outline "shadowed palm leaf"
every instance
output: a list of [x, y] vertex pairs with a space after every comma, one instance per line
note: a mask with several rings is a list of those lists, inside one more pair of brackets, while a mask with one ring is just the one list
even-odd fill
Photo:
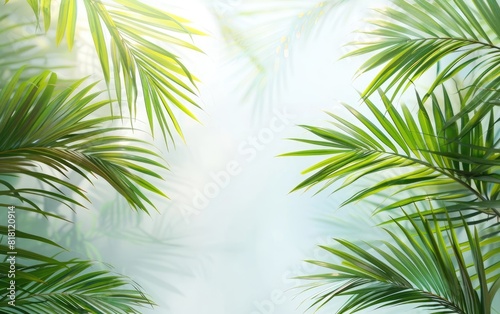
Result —
[[33, 43], [33, 39], [37, 37], [37, 35], [32, 35], [26, 36], [23, 31], [23, 29], [27, 24], [15, 23], [9, 20], [9, 14], [4, 14], [0, 16], [0, 51], [2, 54], [2, 58], [0, 62], [0, 87], [4, 86], [12, 72], [16, 72], [19, 68], [43, 56], [37, 53], [37, 46]]
[[[314, 1], [279, 0], [275, 1], [259, 1], [236, 3], [213, 2], [213, 9], [223, 36], [230, 48], [229, 58], [237, 61], [231, 66], [236, 68], [235, 75], [240, 76], [247, 86], [242, 97], [246, 100], [259, 104], [273, 103], [283, 90], [286, 90], [288, 69], [294, 54], [293, 49], [298, 41], [306, 41], [309, 35], [319, 28], [321, 23], [326, 21], [339, 20], [341, 15], [348, 15], [344, 0]], [[242, 56], [246, 62], [241, 64]], [[240, 83], [237, 88], [241, 90]], [[258, 23], [252, 24], [253, 20]], [[262, 109], [260, 105], [257, 109]]]
[[[166, 167], [157, 161], [158, 155], [152, 151], [141, 147], [146, 142], [115, 134], [128, 129], [118, 127], [106, 126], [116, 118], [108, 116], [92, 118], [92, 114], [110, 102], [96, 100], [99, 94], [90, 92], [94, 84], [82, 87], [83, 79], [60, 91], [56, 91], [57, 79], [55, 73], [45, 72], [22, 83], [16, 88], [21, 71], [0, 91], [0, 139], [0, 172], [4, 175], [23, 175], [31, 177], [55, 188], [58, 193], [38, 188], [16, 188], [7, 181], [0, 178], [0, 184], [4, 187], [0, 194], [16, 198], [33, 208], [39, 212], [43, 212], [31, 197], [41, 196], [55, 199], [67, 205], [82, 205], [73, 198], [67, 196], [60, 189], [64, 188], [84, 198], [85, 194], [79, 187], [65, 180], [68, 171], [74, 171], [89, 181], [88, 174], [97, 175], [104, 179], [126, 199], [133, 208], [147, 211], [147, 206], [154, 206], [140, 188], [165, 196], [154, 184], [146, 180], [141, 176], [162, 179], [154, 168], [161, 169]], [[57, 172], [61, 176], [52, 175], [36, 168], [45, 165]]]
[[44, 46], [46, 38], [42, 35], [32, 34], [30, 28], [32, 23], [28, 23], [19, 22], [21, 15], [17, 14], [16, 7], [13, 6], [9, 13], [0, 15], [0, 52], [1, 56], [0, 65], [0, 88], [6, 85], [11, 77], [20, 67], [26, 68], [22, 75], [22, 79], [27, 79], [45, 69], [56, 69], [68, 66], [65, 62], [61, 55], [60, 51], [51, 46]]
[[329, 269], [329, 273], [300, 277], [315, 281], [311, 289], [323, 288], [321, 292], [315, 294], [313, 306], [321, 307], [333, 298], [340, 296], [350, 296], [349, 300], [336, 313], [352, 313], [372, 307], [387, 307], [406, 304], [414, 305], [436, 313], [490, 314], [492, 309], [492, 302], [500, 286], [500, 265], [497, 258], [498, 250], [489, 243], [481, 243], [477, 231], [465, 227], [466, 233], [465, 243], [460, 243], [457, 233], [450, 222], [446, 228], [440, 227], [434, 222], [426, 220], [423, 216], [417, 221], [408, 216], [412, 226], [411, 231], [399, 223], [399, 232], [395, 233], [388, 231], [393, 241], [389, 242], [384, 241], [381, 246], [371, 243], [361, 246], [345, 240], [337, 240], [341, 248], [321, 247], [342, 260], [341, 264], [319, 261], [307, 261], [313, 264]]

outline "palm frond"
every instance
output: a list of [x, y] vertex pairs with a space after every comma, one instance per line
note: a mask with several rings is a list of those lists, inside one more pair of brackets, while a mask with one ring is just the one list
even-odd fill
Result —
[[[320, 308], [340, 295], [350, 297], [336, 313], [354, 313], [364, 309], [376, 307], [389, 307], [401, 305], [413, 305], [437, 313], [466, 313], [470, 314], [491, 313], [492, 301], [498, 289], [500, 263], [492, 256], [499, 253], [486, 255], [477, 231], [467, 228], [465, 243], [461, 243], [450, 220], [446, 229], [433, 220], [428, 220], [422, 216], [417, 220], [407, 216], [407, 220], [411, 223], [411, 229], [399, 223], [397, 232], [387, 231], [392, 238], [391, 242], [383, 241], [381, 246], [371, 242], [361, 246], [346, 240], [337, 240], [341, 248], [321, 247], [341, 260], [341, 264], [321, 261], [307, 261], [313, 264], [327, 269], [328, 273], [301, 277], [299, 278], [314, 281], [313, 288], [321, 287], [325, 288], [313, 297], [315, 301], [310, 307]], [[495, 261], [489, 267], [485, 266], [490, 259]]]
[[[3, 294], [0, 298], [0, 308], [3, 313], [86, 313], [140, 313], [137, 307], [152, 306], [155, 304], [141, 291], [139, 286], [127, 278], [113, 273], [110, 269], [96, 270], [94, 262], [75, 259], [67, 261], [61, 261], [52, 256], [37, 253], [17, 247], [14, 249], [16, 254], [5, 254], [13, 249], [1, 244], [2, 257], [0, 282], [4, 288], [13, 285], [16, 292], [15, 307], [10, 301], [9, 294]], [[45, 238], [16, 230], [16, 241], [23, 239], [38, 243], [39, 246], [61, 248], [59, 245]], [[4, 226], [0, 226], [0, 234], [7, 239], [8, 229]], [[12, 259], [16, 267], [15, 272], [9, 272]]]
[[[447, 120], [454, 115], [451, 96], [443, 86], [443, 97], [433, 95], [430, 104], [424, 104], [417, 94], [418, 111], [414, 113], [404, 104], [399, 110], [384, 93], [379, 92], [387, 114], [383, 113], [370, 99], [364, 101], [372, 115], [363, 115], [350, 105], [345, 105], [352, 115], [356, 122], [331, 113], [332, 123], [336, 129], [307, 126], [303, 127], [321, 140], [295, 139], [313, 145], [318, 148], [285, 154], [285, 156], [311, 156], [324, 155], [328, 157], [308, 168], [303, 173], [311, 175], [293, 190], [308, 188], [324, 183], [321, 191], [339, 180], [345, 179], [336, 191], [342, 189], [363, 177], [376, 178], [376, 182], [370, 186], [363, 188], [345, 201], [343, 205], [386, 191], [397, 195], [402, 192], [410, 192], [412, 196], [399, 199], [379, 207], [379, 211], [391, 210], [417, 203], [425, 203], [430, 200], [442, 205], [433, 212], [453, 214], [453, 218], [460, 218], [455, 214], [469, 212], [468, 221], [473, 222], [472, 218], [485, 218], [480, 214], [485, 214], [490, 218], [500, 216], [498, 198], [498, 184], [495, 179], [498, 175], [498, 137], [495, 118], [490, 114], [488, 123], [479, 124], [461, 140], [457, 142], [456, 137], [468, 124], [468, 115], [453, 124], [448, 128], [442, 129]], [[387, 171], [395, 168], [396, 173], [392, 172], [386, 179]]]
[[[203, 35], [202, 32], [192, 27], [189, 21], [137, 0], [115, 0], [111, 2], [104, 2], [93, 0], [84, 0], [84, 5], [90, 29], [105, 80], [109, 89], [114, 88], [118, 102], [123, 104], [122, 97], [124, 93], [130, 116], [135, 117], [137, 110], [137, 97], [142, 94], [150, 128], [154, 131], [154, 119], [158, 123], [165, 139], [174, 140], [173, 131], [184, 137], [176, 116], [179, 113], [183, 113], [196, 120], [192, 107], [199, 107], [195, 100], [197, 92], [195, 78], [177, 55], [175, 50], [184, 49], [198, 51], [201, 50], [191, 42], [192, 35]], [[78, 11], [76, 0], [65, 0], [60, 3], [56, 31], [56, 42], [60, 43], [65, 38], [70, 50], [74, 44]], [[45, 32], [49, 29], [51, 22], [51, 0], [28, 1], [39, 21], [43, 21]]]
[[[162, 179], [155, 169], [165, 169], [165, 165], [155, 160], [160, 157], [150, 149], [139, 147], [146, 145], [144, 141], [116, 134], [126, 128], [107, 126], [116, 118], [109, 116], [92, 118], [92, 114], [110, 102], [96, 100], [100, 93], [91, 91], [94, 84], [82, 87], [83, 79], [60, 91], [56, 91], [57, 77], [53, 72], [45, 72], [17, 85], [22, 71], [18, 71], [6, 87], [0, 90], [0, 106], [2, 110], [0, 114], [0, 173], [4, 174], [29, 176], [55, 188], [56, 193], [42, 188], [17, 188], [4, 180], [0, 180], [3, 187], [0, 194], [16, 198], [42, 213], [42, 209], [28, 196], [41, 196], [55, 199], [68, 206], [81, 205], [75, 198], [69, 197], [62, 192], [63, 188], [85, 199], [85, 193], [79, 186], [65, 180], [68, 171], [73, 171], [89, 181], [89, 174], [102, 177], [127, 200], [133, 208], [147, 211], [147, 207], [153, 205], [141, 189], [165, 196], [152, 182], [146, 180], [142, 177]], [[54, 170], [58, 175], [46, 173], [35, 168], [44, 165]]]
[[[407, 88], [425, 73], [437, 69], [436, 75], [423, 99], [430, 97], [435, 88], [447, 81], [458, 76], [465, 80], [467, 93], [463, 94], [467, 104], [449, 120], [446, 126], [460, 119], [465, 115], [476, 110], [470, 122], [479, 123], [498, 102], [500, 81], [497, 74], [500, 69], [500, 29], [497, 22], [500, 17], [500, 5], [495, 1], [487, 1], [483, 0], [471, 1], [458, 0], [452, 1], [426, 1], [422, 0], [410, 1], [395, 0], [394, 5], [380, 10], [381, 16], [371, 22], [373, 29], [367, 32], [371, 39], [364, 42], [354, 42], [360, 47], [346, 56], [373, 54], [360, 69], [360, 73], [381, 67], [374, 79], [366, 88], [362, 94], [365, 98], [380, 88], [393, 89], [394, 96]], [[471, 130], [465, 127], [458, 136], [463, 136]]]

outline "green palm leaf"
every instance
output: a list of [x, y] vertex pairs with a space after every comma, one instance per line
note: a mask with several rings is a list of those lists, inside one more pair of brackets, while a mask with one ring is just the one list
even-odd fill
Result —
[[[0, 281], [2, 287], [10, 287], [12, 280], [16, 291], [15, 306], [9, 303], [8, 294], [4, 293], [0, 298], [0, 308], [2, 313], [115, 313], [140, 313], [136, 307], [153, 306], [154, 304], [141, 290], [139, 286], [125, 277], [112, 273], [109, 269], [97, 270], [93, 262], [75, 259], [67, 261], [60, 261], [54, 257], [36, 253], [18, 247], [14, 248], [17, 254], [8, 256], [2, 252], [2, 258]], [[61, 247], [50, 240], [28, 233], [16, 229], [16, 240], [19, 244], [21, 239], [30, 241], [44, 247], [44, 251], [50, 247], [60, 249]], [[10, 264], [9, 256], [15, 256], [15, 277], [8, 277]], [[6, 239], [7, 236], [7, 228], [2, 226], [0, 232]], [[2, 244], [1, 247], [3, 252], [13, 251]]]
[[374, 53], [360, 68], [360, 73], [382, 67], [362, 94], [365, 98], [381, 87], [393, 90], [394, 96], [407, 88], [426, 72], [432, 71], [437, 66], [437, 74], [423, 99], [429, 98], [435, 88], [458, 75], [465, 79], [467, 92], [463, 94], [466, 105], [446, 123], [446, 127], [477, 109], [469, 124], [458, 136], [463, 136], [485, 117], [498, 102], [500, 81], [496, 73], [500, 70], [500, 30], [497, 22], [500, 17], [500, 8], [498, 2], [481, 0], [467, 1], [462, 0], [428, 1], [421, 0], [409, 1], [396, 0], [393, 7], [387, 7], [380, 11], [382, 16], [372, 21], [374, 29], [367, 33], [373, 38], [365, 42], [356, 42], [360, 47], [346, 56]]
[[[125, 94], [130, 114], [134, 117], [137, 111], [136, 103], [141, 88], [150, 127], [153, 133], [155, 119], [165, 137], [174, 140], [172, 130], [183, 136], [175, 114], [183, 113], [196, 120], [192, 107], [199, 107], [196, 102], [196, 79], [183, 63], [175, 51], [181, 49], [199, 51], [201, 50], [190, 42], [191, 35], [204, 35], [200, 31], [190, 26], [190, 22], [180, 17], [168, 13], [137, 0], [116, 0], [106, 3], [96, 0], [84, 0], [84, 5], [95, 46], [102, 68], [105, 81], [110, 89], [113, 84], [118, 102], [122, 104], [122, 95]], [[76, 0], [63, 0], [59, 7], [59, 14], [56, 31], [56, 42], [60, 43], [65, 37], [70, 50], [74, 43], [78, 12]], [[49, 30], [51, 15], [51, 0], [28, 1], [38, 19], [43, 21], [45, 30]]]
[[344, 240], [337, 240], [341, 248], [321, 247], [341, 260], [341, 264], [319, 261], [307, 261], [315, 265], [328, 269], [328, 273], [301, 277], [299, 278], [314, 281], [313, 287], [326, 286], [312, 298], [316, 301], [310, 306], [320, 308], [333, 299], [340, 296], [350, 297], [336, 313], [354, 313], [364, 309], [376, 307], [390, 307], [400, 305], [415, 305], [435, 313], [449, 313], [486, 314], [491, 313], [492, 301], [499, 289], [499, 264], [495, 254], [485, 255], [487, 245], [481, 242], [476, 230], [471, 230], [466, 226], [465, 243], [460, 243], [457, 233], [449, 220], [445, 229], [434, 220], [428, 220], [422, 216], [417, 221], [407, 215], [407, 219], [411, 224], [411, 229], [398, 223], [399, 232], [387, 231], [392, 238], [391, 242], [383, 241], [381, 246], [371, 242], [360, 245]]
[[[477, 218], [482, 219], [481, 213], [491, 218], [499, 216], [497, 175], [499, 154], [495, 147], [498, 140], [492, 112], [488, 124], [480, 123], [460, 141], [453, 140], [460, 131], [468, 125], [467, 115], [443, 131], [443, 126], [448, 118], [454, 115], [449, 93], [443, 87], [443, 97], [431, 96], [430, 111], [417, 94], [418, 111], [414, 113], [405, 105], [398, 109], [384, 93], [380, 93], [387, 115], [380, 111], [374, 103], [368, 99], [364, 100], [373, 116], [363, 115], [351, 106], [345, 105], [362, 128], [334, 114], [330, 114], [335, 129], [309, 126], [303, 126], [320, 140], [294, 139], [319, 147], [314, 149], [284, 154], [286, 156], [311, 156], [321, 154], [328, 157], [303, 171], [310, 176], [299, 184], [294, 190], [312, 187], [322, 183], [321, 191], [341, 179], [345, 180], [335, 191], [342, 189], [365, 177], [376, 179], [375, 183], [358, 191], [346, 200], [343, 205], [361, 200], [382, 192], [395, 193], [391, 196], [410, 192], [410, 197], [404, 194], [404, 200], [399, 199], [379, 207], [379, 211], [392, 210], [415, 203], [424, 203], [431, 200], [440, 205], [434, 212], [448, 212], [455, 219], [460, 219], [460, 215], [454, 214], [469, 212], [468, 220], [472, 223]], [[391, 173], [387, 178], [387, 171], [391, 169], [397, 169], [397, 173]], [[482, 129], [485, 124], [486, 134]]]
[[[45, 263], [28, 266], [18, 265], [18, 272], [23, 274], [16, 280], [16, 284], [24, 288], [16, 295], [16, 307], [9, 306], [6, 299], [0, 301], [0, 306], [5, 313], [52, 313], [56, 312], [63, 313], [142, 313], [134, 308], [143, 305], [154, 305], [139, 290], [127, 288], [130, 283], [120, 276], [114, 275], [107, 271], [89, 271], [93, 263], [86, 261], [73, 260], [66, 262]], [[2, 286], [8, 286], [6, 279]], [[32, 279], [37, 277], [38, 281]]]
[[[0, 90], [0, 139], [0, 174], [23, 175], [31, 177], [55, 188], [57, 192], [51, 192], [42, 188], [16, 188], [7, 181], [0, 179], [0, 185], [4, 186], [0, 194], [16, 198], [42, 213], [44, 212], [29, 196], [41, 196], [55, 199], [68, 206], [83, 205], [61, 192], [63, 187], [85, 199], [85, 193], [81, 188], [65, 179], [69, 171], [73, 171], [90, 181], [89, 174], [100, 176], [104, 179], [126, 199], [133, 208], [144, 210], [153, 205], [141, 190], [145, 189], [154, 193], [165, 196], [153, 183], [146, 180], [143, 176], [162, 179], [155, 169], [165, 169], [164, 165], [155, 160], [160, 157], [152, 150], [140, 147], [144, 145], [144, 141], [123, 136], [117, 133], [128, 129], [106, 125], [116, 119], [110, 116], [92, 117], [95, 113], [110, 102], [97, 100], [99, 93], [90, 92], [94, 84], [82, 87], [83, 79], [59, 91], [56, 90], [57, 80], [55, 73], [45, 72], [24, 82], [18, 82], [22, 71], [18, 71], [7, 86]], [[45, 173], [35, 168], [44, 165], [54, 170], [58, 175]]]

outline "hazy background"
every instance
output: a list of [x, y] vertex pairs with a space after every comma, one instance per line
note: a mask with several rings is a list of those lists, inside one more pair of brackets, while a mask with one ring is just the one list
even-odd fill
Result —
[[[314, 159], [283, 157], [277, 155], [307, 147], [286, 138], [309, 136], [298, 124], [326, 125], [328, 118], [324, 111], [345, 113], [339, 103], [343, 101], [360, 108], [358, 92], [369, 80], [369, 75], [353, 80], [362, 58], [338, 59], [350, 49], [345, 44], [363, 35], [351, 33], [366, 26], [364, 19], [370, 12], [370, 8], [383, 6], [384, 1], [350, 0], [336, 10], [322, 12], [318, 1], [239, 1], [235, 0], [199, 1], [189, 0], [176, 5], [173, 1], [155, 1], [163, 7], [193, 20], [209, 36], [193, 39], [206, 53], [185, 55], [186, 64], [200, 79], [200, 102], [203, 110], [197, 113], [201, 123], [181, 117], [186, 143], [179, 139], [175, 148], [166, 149], [160, 137], [154, 141], [171, 168], [162, 187], [171, 200], [155, 199], [159, 210], [148, 215], [134, 212], [101, 180], [94, 186], [85, 186], [93, 201], [89, 211], [79, 210], [73, 226], [51, 222], [52, 236], [83, 256], [109, 263], [141, 285], [160, 306], [145, 313], [203, 314], [280, 314], [303, 313], [310, 303], [297, 286], [303, 283], [290, 278], [319, 271], [301, 261], [308, 259], [329, 259], [316, 245], [333, 243], [332, 237], [379, 239], [385, 236], [374, 225], [369, 206], [359, 204], [338, 209], [338, 205], [351, 194], [350, 188], [331, 196], [328, 190], [313, 197], [314, 191], [289, 193], [304, 177], [299, 173], [313, 163]], [[89, 33], [81, 30], [79, 47], [75, 50], [79, 74], [90, 75], [92, 79], [100, 79], [98, 62], [94, 57]], [[368, 311], [364, 313], [402, 313], [398, 310]], [[332, 313], [326, 307], [318, 313]], [[339, 307], [339, 303], [332, 302], [331, 308]], [[136, 136], [147, 136], [137, 131]]]

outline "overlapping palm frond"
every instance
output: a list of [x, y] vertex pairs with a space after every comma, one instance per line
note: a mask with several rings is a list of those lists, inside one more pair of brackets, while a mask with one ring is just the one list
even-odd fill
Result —
[[[402, 305], [414, 305], [434, 313], [450, 313], [487, 314], [492, 313], [492, 302], [500, 286], [498, 249], [480, 238], [476, 229], [465, 228], [465, 239], [461, 239], [460, 235], [449, 220], [446, 227], [438, 226], [435, 220], [427, 220], [423, 215], [419, 221], [407, 216], [411, 229], [399, 224], [395, 233], [387, 229], [392, 241], [382, 241], [380, 246], [372, 242], [359, 245], [346, 240], [336, 240], [341, 247], [322, 247], [342, 262], [334, 263], [322, 261], [308, 261], [313, 264], [328, 269], [328, 273], [301, 277], [315, 282], [310, 289], [321, 287], [322, 291], [315, 293], [313, 306], [321, 307], [333, 298], [348, 295], [349, 299], [336, 313], [354, 313], [364, 309]], [[497, 236], [494, 241], [500, 240]]]
[[[469, 222], [478, 222], [484, 219], [500, 217], [500, 211], [498, 161], [500, 157], [498, 149], [498, 134], [493, 113], [489, 114], [488, 123], [479, 124], [460, 141], [454, 140], [468, 124], [468, 116], [464, 115], [460, 121], [456, 121], [444, 130], [443, 125], [455, 114], [450, 93], [443, 87], [443, 97], [432, 95], [429, 110], [417, 94], [418, 112], [413, 112], [404, 104], [399, 110], [384, 93], [379, 92], [387, 114], [383, 113], [374, 103], [366, 98], [365, 103], [371, 112], [371, 116], [363, 115], [350, 105], [345, 105], [355, 121], [330, 113], [335, 129], [303, 126], [320, 140], [295, 139], [313, 145], [315, 149], [284, 154], [290, 156], [328, 155], [328, 158], [317, 163], [304, 171], [304, 173], [314, 173], [297, 186], [295, 190], [322, 184], [324, 189], [341, 179], [345, 179], [337, 190], [352, 184], [361, 178], [366, 176], [378, 180], [373, 185], [364, 188], [347, 199], [343, 204], [354, 202], [385, 191], [392, 193], [411, 192], [412, 197], [396, 197], [396, 200], [378, 208], [379, 212], [398, 208], [414, 203], [427, 202], [431, 199], [442, 206], [433, 213], [448, 213], [455, 218], [459, 218], [459, 213], [466, 215]], [[392, 174], [384, 180], [384, 172], [394, 168], [400, 174]], [[430, 214], [430, 210], [423, 213]]]
[[[10, 299], [8, 293], [3, 293], [0, 299], [0, 308], [2, 313], [24, 314], [31, 313], [124, 313], [141, 313], [138, 308], [146, 306], [155, 305], [141, 290], [139, 286], [127, 278], [113, 273], [108, 269], [96, 269], [95, 263], [89, 261], [74, 259], [67, 261], [60, 261], [56, 257], [41, 253], [37, 253], [17, 247], [15, 248], [16, 254], [7, 256], [5, 253], [13, 250], [1, 243], [2, 257], [0, 283], [5, 289], [13, 286], [16, 295], [14, 304], [9, 304]], [[27, 240], [45, 248], [49, 247], [61, 250], [60, 246], [45, 238], [16, 230], [16, 242]], [[15, 272], [9, 272], [12, 255], [15, 259]], [[0, 226], [0, 234], [7, 239], [8, 229]]]
[[[7, 86], [0, 90], [0, 139], [0, 174], [12, 176], [28, 176], [55, 188], [56, 193], [42, 188], [20, 188], [12, 186], [7, 180], [0, 179], [1, 188], [0, 194], [19, 199], [24, 205], [20, 209], [33, 209], [38, 212], [46, 214], [34, 200], [38, 196], [54, 199], [70, 207], [74, 205], [82, 205], [75, 196], [85, 199], [85, 191], [65, 178], [70, 170], [90, 181], [89, 175], [101, 177], [123, 196], [133, 208], [147, 211], [149, 206], [155, 207], [141, 189], [165, 196], [151, 181], [142, 177], [162, 179], [158, 170], [167, 168], [158, 161], [159, 156], [150, 149], [143, 148], [146, 142], [117, 134], [128, 129], [109, 125], [115, 118], [110, 116], [92, 117], [99, 109], [108, 104], [109, 100], [98, 100], [99, 92], [92, 92], [93, 84], [82, 86], [84, 80], [80, 80], [61, 90], [57, 90], [57, 75], [48, 71], [18, 84], [22, 69], [12, 78]], [[56, 174], [40, 171], [42, 165], [54, 170]], [[64, 188], [75, 195], [69, 196], [63, 192]]]
[[[333, 128], [303, 126], [315, 135], [316, 139], [294, 139], [314, 146], [314, 148], [284, 155], [327, 157], [304, 171], [310, 176], [294, 189], [307, 189], [322, 184], [320, 191], [338, 183], [336, 192], [369, 177], [376, 182], [362, 187], [345, 201], [343, 205], [385, 194], [388, 200], [376, 204], [375, 213], [405, 209], [404, 214], [387, 222], [399, 226], [399, 232], [388, 231], [392, 239], [380, 245], [373, 243], [358, 244], [339, 239], [340, 248], [324, 248], [343, 261], [342, 265], [320, 261], [310, 261], [333, 272], [303, 278], [315, 280], [313, 288], [329, 286], [313, 296], [314, 302], [311, 307], [319, 308], [338, 296], [349, 296], [339, 313], [351, 313], [370, 308], [398, 305], [414, 305], [434, 313], [492, 313], [493, 300], [500, 287], [500, 268], [498, 252], [498, 223], [491, 220], [500, 217], [499, 198], [499, 141], [497, 109], [500, 82], [497, 73], [500, 68], [500, 30], [498, 23], [500, 7], [497, 1], [481, 0], [404, 1], [395, 0], [378, 12], [383, 16], [372, 21], [368, 34], [372, 40], [353, 43], [361, 46], [346, 56], [370, 55], [360, 70], [360, 74], [378, 68], [377, 74], [361, 95], [369, 113], [365, 114], [348, 105], [344, 105], [352, 116], [344, 117], [331, 113]], [[422, 76], [436, 69], [435, 75], [422, 93], [416, 92], [414, 108], [397, 103], [396, 99]], [[373, 102], [377, 90], [381, 99], [381, 103]], [[456, 85], [450, 93], [451, 79]]]
[[[124, 94], [131, 116], [135, 117], [137, 110], [137, 97], [142, 93], [148, 119], [152, 133], [155, 119], [166, 139], [174, 140], [174, 131], [183, 137], [181, 128], [176, 117], [179, 111], [197, 120], [192, 109], [198, 106], [196, 100], [196, 79], [182, 62], [176, 51], [184, 49], [200, 51], [191, 41], [191, 35], [203, 35], [202, 32], [192, 27], [189, 21], [137, 0], [116, 0], [109, 2], [94, 0], [83, 1], [96, 50], [102, 67], [104, 78], [109, 88], [114, 88], [118, 102], [122, 104], [122, 94]], [[56, 42], [60, 43], [65, 39], [70, 49], [74, 46], [78, 12], [76, 0], [66, 0], [60, 2], [56, 33]], [[51, 0], [27, 1], [46, 31], [51, 27]]]
[[[0, 28], [0, 48], [5, 50], [0, 62], [0, 179], [0, 207], [16, 204], [16, 209], [34, 212], [45, 216], [69, 220], [53, 204], [61, 204], [71, 209], [84, 206], [88, 194], [74, 179], [75, 175], [93, 185], [95, 178], [100, 177], [122, 196], [133, 209], [147, 211], [157, 203], [147, 193], [163, 198], [167, 196], [157, 187], [155, 180], [161, 181], [165, 164], [147, 142], [127, 135], [133, 129], [121, 127], [121, 116], [109, 116], [105, 107], [113, 102], [94, 91], [96, 83], [85, 85], [83, 79], [63, 85], [54, 72], [40, 71], [49, 55], [37, 54], [39, 48], [33, 40], [38, 36], [48, 41], [48, 36], [36, 35], [11, 36], [13, 31], [24, 28], [9, 14], [0, 16], [0, 22], [9, 26]], [[184, 65], [176, 51], [201, 51], [192, 42], [192, 35], [202, 35], [188, 21], [136, 0], [119, 0], [108, 2], [96, 0], [83, 0], [89, 25], [108, 90], [116, 90], [108, 98], [116, 98], [120, 104], [126, 103], [132, 118], [136, 117], [140, 95], [144, 98], [145, 109], [152, 132], [159, 126], [166, 141], [173, 140], [176, 132], [183, 137], [177, 118], [179, 112], [196, 119], [192, 109], [196, 106], [196, 79]], [[16, 238], [49, 244], [52, 254], [45, 254], [46, 248], [19, 246], [16, 250], [16, 307], [10, 306], [5, 293], [0, 300], [1, 313], [140, 313], [137, 307], [154, 304], [135, 283], [108, 270], [95, 270], [96, 263], [81, 259], [55, 258], [54, 248], [60, 251], [61, 247], [48, 239], [47, 233], [37, 236], [17, 230]], [[57, 45], [65, 40], [71, 50], [75, 42], [77, 30], [77, 0], [60, 1], [55, 36]], [[49, 0], [27, 1], [45, 32], [50, 28], [53, 3]], [[8, 288], [11, 280], [6, 276], [9, 264], [2, 253], [0, 284]], [[0, 234], [7, 235], [7, 228], [0, 225]], [[7, 247], [2, 244], [1, 249], [7, 253]], [[23, 215], [23, 219], [29, 219], [32, 215]], [[16, 70], [25, 64], [24, 70]]]
[[496, 1], [477, 0], [473, 1], [457, 0], [446, 0], [432, 1], [418, 0], [412, 1], [394, 0], [393, 5], [379, 10], [382, 16], [372, 21], [373, 29], [367, 32], [373, 39], [363, 42], [352, 43], [361, 46], [346, 56], [373, 54], [358, 71], [364, 72], [381, 67], [374, 79], [366, 88], [362, 94], [365, 98], [380, 88], [392, 89], [394, 96], [408, 87], [425, 73], [438, 68], [437, 74], [424, 97], [424, 100], [431, 95], [434, 89], [448, 80], [458, 77], [465, 82], [466, 87], [463, 96], [466, 105], [447, 122], [447, 126], [471, 112], [475, 112], [467, 127], [463, 128], [458, 136], [463, 136], [482, 120], [498, 104], [500, 79], [497, 74], [500, 69], [500, 28], [498, 22], [500, 18], [500, 4]]

